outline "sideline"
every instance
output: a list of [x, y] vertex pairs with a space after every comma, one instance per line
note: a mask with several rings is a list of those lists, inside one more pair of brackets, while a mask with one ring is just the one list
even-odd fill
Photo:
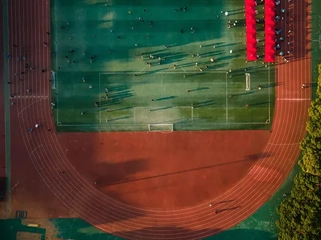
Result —
[[7, 83], [9, 80], [8, 76], [9, 74], [9, 64], [7, 56], [9, 48], [8, 43], [9, 39], [8, 38], [8, 0], [4, 0], [3, 3], [3, 47], [4, 55], [3, 53], [4, 63], [3, 79], [4, 89], [4, 104], [5, 126], [5, 151], [6, 173], [6, 197], [5, 195], [6, 203], [6, 208], [7, 213], [11, 213], [11, 160], [10, 143], [11, 139], [10, 134], [10, 114], [9, 91], [9, 86]]

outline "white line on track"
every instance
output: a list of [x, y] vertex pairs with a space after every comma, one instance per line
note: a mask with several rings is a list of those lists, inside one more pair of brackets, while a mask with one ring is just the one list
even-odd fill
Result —
[[45, 98], [40, 98], [40, 99], [34, 102], [33, 102], [25, 107], [19, 112], [18, 111], [18, 115], [19, 115], [23, 112], [28, 108], [37, 103], [38, 103], [44, 99], [47, 99]]
[[33, 95], [27, 96], [23, 96], [17, 95], [19, 96], [12, 97], [9, 99], [46, 99], [49, 97], [47, 96], [39, 96]]
[[273, 143], [268, 143], [268, 145], [277, 146], [293, 146], [298, 145], [301, 143], [299, 142], [295, 143], [281, 143], [279, 144], [275, 143], [271, 144]]
[[309, 98], [277, 98], [278, 101], [311, 101], [311, 99]]

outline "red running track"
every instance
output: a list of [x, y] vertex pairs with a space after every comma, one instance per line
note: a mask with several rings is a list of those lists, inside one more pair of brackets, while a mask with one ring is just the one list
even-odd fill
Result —
[[[54, 131], [46, 131], [55, 127], [51, 115], [49, 73], [42, 73], [38, 70], [27, 70], [21, 82], [13, 77], [15, 72], [21, 72], [25, 70], [24, 65], [14, 59], [21, 55], [21, 48], [17, 49], [11, 46], [11, 52], [14, 57], [10, 61], [10, 75], [13, 81], [11, 85], [11, 92], [16, 94], [16, 105], [11, 110], [11, 119], [19, 119], [11, 123], [11, 131], [20, 131], [20, 138], [24, 141], [24, 146], [43, 181], [63, 204], [80, 217], [104, 231], [129, 239], [161, 239], [189, 239], [202, 238], [229, 228], [248, 217], [273, 195], [288, 175], [294, 165], [299, 154], [299, 143], [305, 135], [305, 124], [308, 117], [307, 112], [310, 102], [311, 93], [310, 89], [301, 90], [302, 81], [309, 83], [311, 79], [310, 67], [311, 65], [310, 54], [307, 50], [310, 46], [309, 40], [311, 36], [306, 31], [310, 22], [310, 0], [297, 0], [296, 4], [286, 5], [297, 16], [293, 23], [294, 29], [292, 60], [284, 65], [282, 60], [277, 57], [276, 76], [277, 80], [280, 84], [276, 89], [276, 108], [271, 136], [260, 159], [246, 176], [233, 187], [213, 201], [217, 203], [230, 199], [235, 199], [234, 203], [224, 202], [225, 209], [242, 206], [232, 211], [225, 211], [218, 214], [213, 214], [213, 209], [206, 203], [192, 207], [173, 211], [158, 211], [132, 207], [113, 200], [100, 192], [92, 185], [85, 181], [69, 162], [59, 144], [57, 136]], [[10, 43], [27, 47], [30, 64], [48, 69], [50, 65], [49, 49], [43, 46], [43, 42], [49, 42], [47, 33], [49, 26], [49, 3], [41, 0], [10, 0], [9, 5], [10, 31]], [[42, 130], [29, 133], [28, 128], [41, 121]], [[33, 89], [30, 94], [25, 93], [27, 89]], [[61, 173], [62, 169], [67, 169], [66, 173]]]

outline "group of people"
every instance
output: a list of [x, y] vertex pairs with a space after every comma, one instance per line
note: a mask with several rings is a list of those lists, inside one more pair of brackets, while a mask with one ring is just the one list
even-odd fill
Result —
[[[295, 21], [296, 17], [294, 14], [290, 13], [290, 11], [285, 8], [280, 6], [281, 1], [276, 1], [277, 11], [278, 12], [276, 18], [277, 22], [279, 22], [282, 26], [285, 22], [286, 26], [285, 28], [280, 27], [276, 29], [276, 45], [275, 47], [278, 53], [282, 58], [285, 62], [289, 62], [289, 58], [290, 56], [293, 52], [291, 51], [293, 43], [293, 37], [294, 33], [293, 26], [293, 21]], [[292, 0], [287, 0], [289, 4]]]

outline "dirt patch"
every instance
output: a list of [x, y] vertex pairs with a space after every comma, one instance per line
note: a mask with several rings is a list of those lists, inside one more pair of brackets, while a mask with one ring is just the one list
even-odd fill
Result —
[[41, 234], [36, 233], [22, 232], [17, 232], [16, 236], [16, 240], [41, 240]]
[[[56, 235], [58, 234], [58, 230], [57, 230], [52, 222], [47, 219], [23, 219], [21, 222], [22, 224], [27, 226], [29, 224], [35, 224], [39, 225], [39, 229], [40, 228], [46, 229], [46, 240], [62, 240], [61, 238], [57, 238]], [[34, 239], [30, 238], [30, 240], [37, 240], [36, 238]], [[29, 240], [27, 237], [26, 240]], [[19, 240], [18, 238], [17, 240]]]

